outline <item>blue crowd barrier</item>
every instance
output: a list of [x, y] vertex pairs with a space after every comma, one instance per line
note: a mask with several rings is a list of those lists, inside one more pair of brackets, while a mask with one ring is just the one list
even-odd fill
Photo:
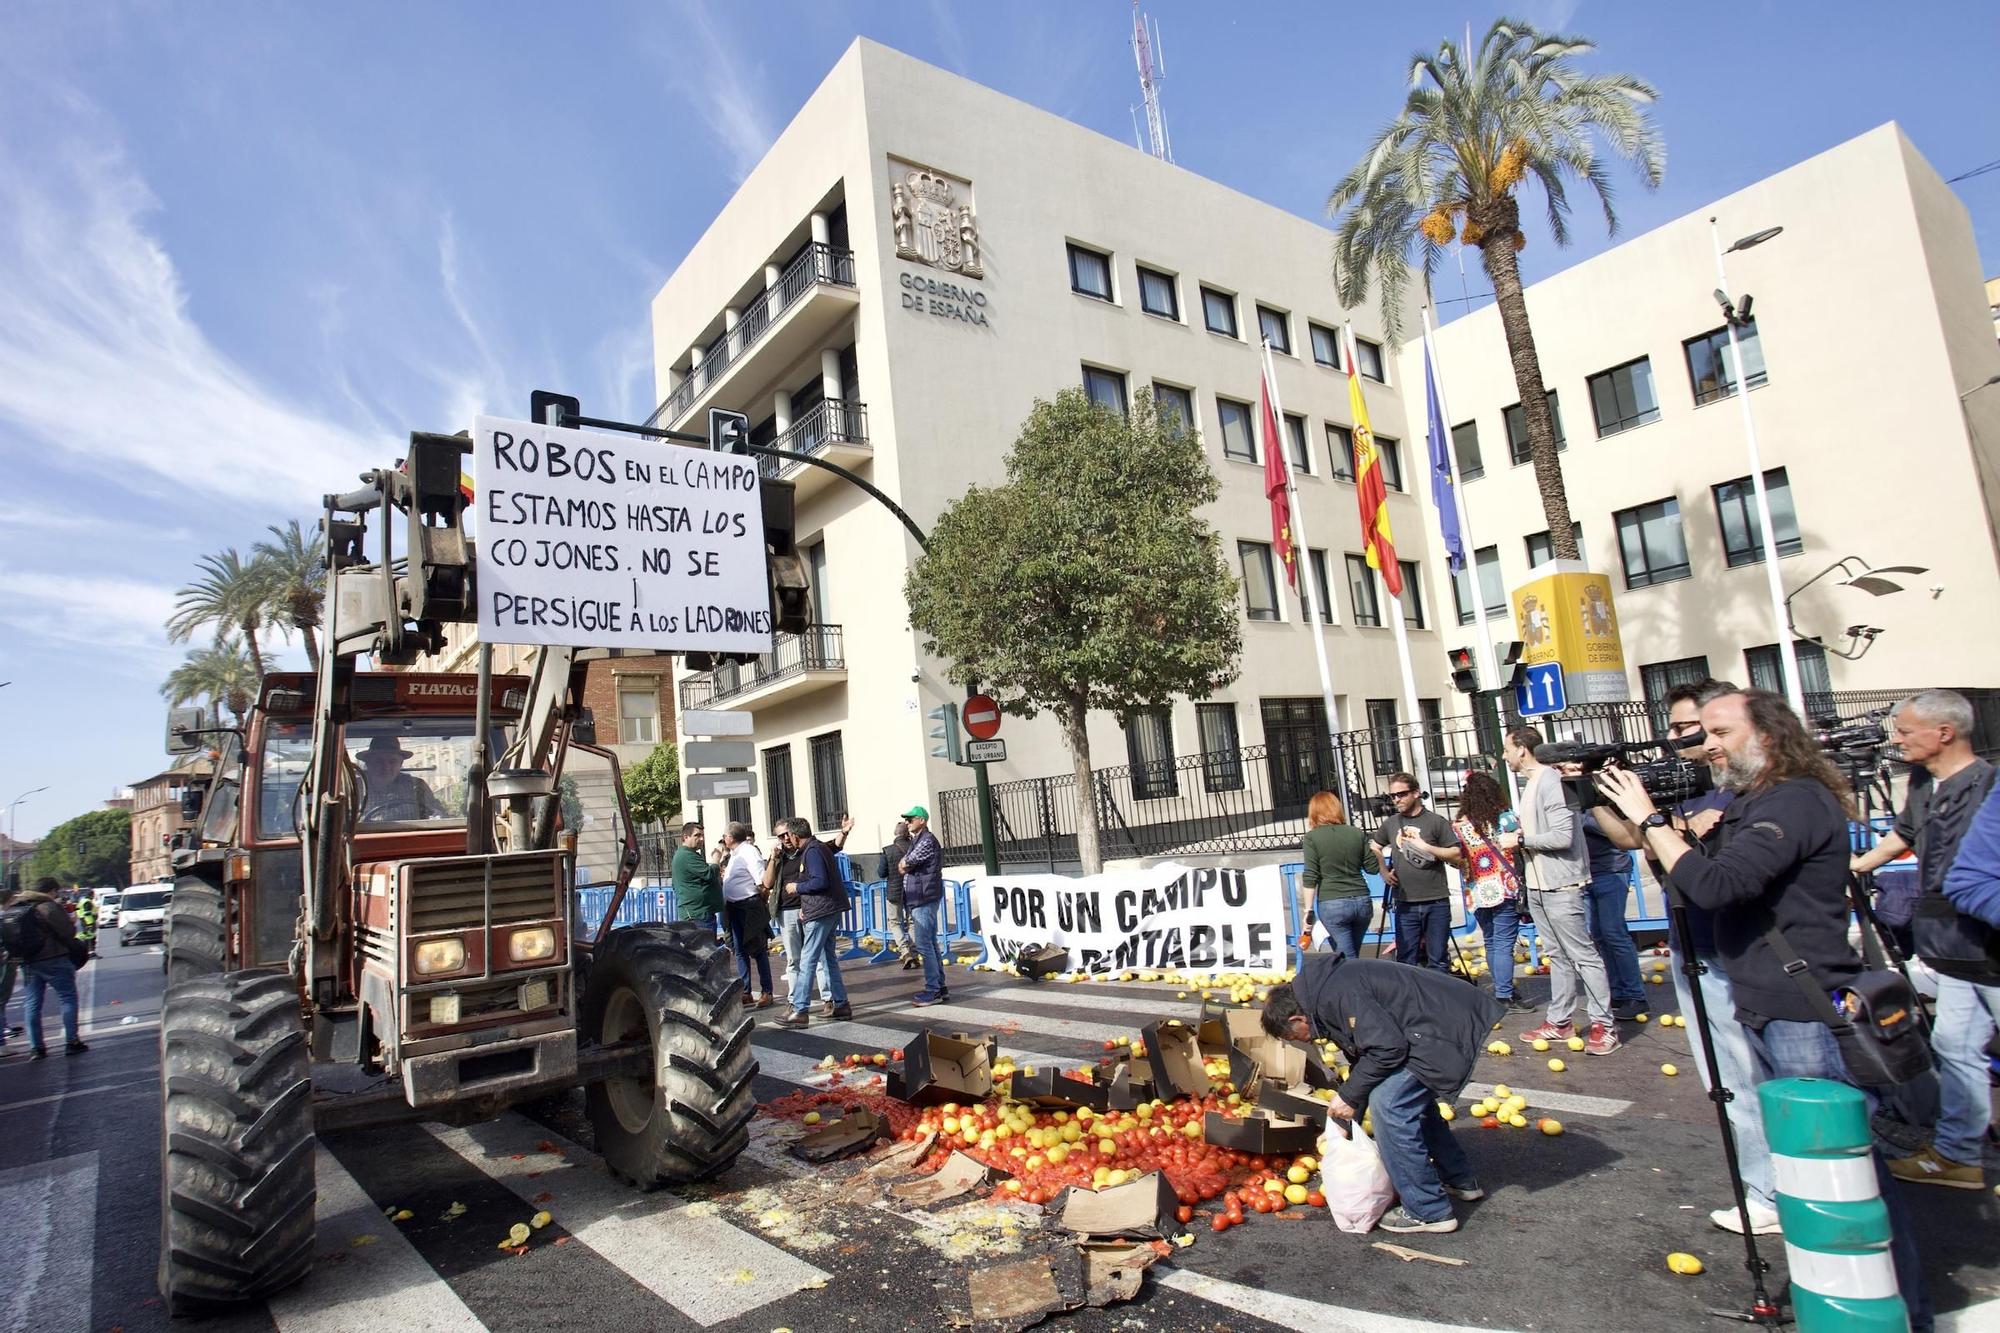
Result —
[[[1280, 865], [1287, 929], [1287, 955], [1295, 969], [1302, 956], [1296, 945], [1301, 927], [1297, 906], [1297, 894], [1304, 867], [1304, 862], [1287, 862]], [[1380, 874], [1373, 874], [1363, 871], [1363, 878], [1379, 925], [1373, 925], [1364, 933], [1363, 946], [1373, 943], [1378, 950], [1394, 941], [1393, 922], [1385, 907], [1386, 882]]]

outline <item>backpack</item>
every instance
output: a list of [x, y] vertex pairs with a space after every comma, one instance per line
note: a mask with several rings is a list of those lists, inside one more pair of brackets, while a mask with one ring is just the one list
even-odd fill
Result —
[[0, 913], [0, 950], [8, 957], [21, 961], [30, 961], [43, 952], [47, 942], [47, 931], [39, 916], [37, 903], [29, 902], [16, 905]]

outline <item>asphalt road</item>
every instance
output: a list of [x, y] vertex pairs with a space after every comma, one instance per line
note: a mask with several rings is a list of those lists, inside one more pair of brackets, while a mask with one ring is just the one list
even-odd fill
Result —
[[[201, 1327], [310, 1333], [373, 1327], [432, 1330], [607, 1328], [756, 1330], [937, 1330], [966, 1309], [967, 1274], [1035, 1250], [1032, 1211], [977, 1201], [926, 1213], [843, 1198], [855, 1166], [807, 1167], [784, 1152], [795, 1127], [760, 1117], [753, 1151], [713, 1189], [637, 1194], [613, 1184], [595, 1159], [577, 1093], [469, 1129], [417, 1126], [329, 1137], [319, 1155], [320, 1261], [309, 1281], [271, 1302]], [[1748, 1304], [1741, 1240], [1710, 1228], [1705, 1214], [1727, 1197], [1711, 1111], [1693, 1074], [1683, 1034], [1630, 1024], [1625, 1051], [1551, 1074], [1540, 1056], [1486, 1057], [1477, 1078], [1509, 1084], [1567, 1126], [1561, 1137], [1456, 1124], [1489, 1198], [1460, 1208], [1461, 1232], [1403, 1238], [1415, 1249], [1468, 1261], [1461, 1268], [1401, 1261], [1301, 1210], [1258, 1218], [1219, 1236], [1196, 1224], [1196, 1243], [1153, 1269], [1138, 1300], [1052, 1319], [1064, 1329], [1342, 1330], [1407, 1333], [1422, 1329], [1700, 1328], [1715, 1324], [1706, 1309]], [[157, 1017], [162, 978], [156, 946], [122, 950], [111, 936], [84, 978], [86, 1054], [28, 1064], [17, 1037], [0, 1057], [0, 1227], [11, 1256], [0, 1330], [156, 1330], [168, 1326], [152, 1286], [157, 1242]], [[912, 1010], [913, 973], [849, 966], [857, 1018], [797, 1032], [759, 1028], [760, 1096], [767, 1100], [819, 1083], [821, 1058], [903, 1044], [920, 1026], [1002, 1032], [1002, 1045], [1046, 1063], [1090, 1061], [1107, 1038], [1192, 1006], [1161, 985], [1037, 984], [954, 968], [950, 1006]], [[1991, 1195], [1906, 1185], [1942, 1328], [2000, 1329], [2000, 1202]], [[557, 1219], [522, 1256], [496, 1249], [509, 1227], [545, 1205]], [[1709, 1271], [1695, 1279], [1668, 1275], [1662, 1258], [1675, 1249], [1700, 1255]], [[1783, 1247], [1770, 1245], [1773, 1290], [1783, 1285]]]

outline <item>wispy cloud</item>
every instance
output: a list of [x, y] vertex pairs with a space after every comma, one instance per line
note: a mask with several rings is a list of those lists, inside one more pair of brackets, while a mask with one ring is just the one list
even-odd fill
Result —
[[0, 601], [0, 620], [23, 640], [38, 646], [81, 649], [109, 655], [136, 674], [154, 678], [177, 660], [180, 651], [167, 645], [160, 626], [173, 609], [174, 587], [126, 578], [55, 574], [0, 565], [0, 583], [8, 592]]
[[969, 77], [971, 72], [969, 50], [963, 26], [958, 22], [958, 12], [961, 7], [957, 0], [928, 0], [928, 7], [946, 65], [954, 72]]
[[[142, 535], [139, 525], [76, 511], [31, 505], [0, 499], [0, 528], [36, 532], [104, 536], [120, 535], [138, 540]], [[194, 535], [189, 529], [148, 526], [143, 531], [143, 539], [153, 542], [180, 542], [190, 540]]]
[[686, 100], [719, 142], [734, 178], [739, 181], [748, 175], [776, 137], [771, 125], [774, 116], [760, 92], [769, 84], [762, 63], [746, 62], [726, 34], [719, 30], [706, 6], [684, 1], [673, 8], [677, 17], [675, 49], [660, 53], [667, 63], [669, 85]]

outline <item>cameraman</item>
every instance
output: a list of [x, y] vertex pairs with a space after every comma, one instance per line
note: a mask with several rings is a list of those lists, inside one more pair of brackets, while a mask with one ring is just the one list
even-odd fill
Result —
[[[1755, 1082], [1795, 1076], [1853, 1082], [1834, 1034], [1770, 945], [1768, 934], [1780, 935], [1807, 965], [1811, 984], [1829, 992], [1859, 976], [1863, 963], [1848, 940], [1847, 892], [1851, 790], [1779, 694], [1754, 690], [1715, 697], [1701, 708], [1706, 753], [1721, 785], [1737, 793], [1716, 831], [1714, 855], [1702, 856], [1655, 806], [1635, 774], [1615, 769], [1600, 773], [1597, 783], [1624, 816], [1643, 828], [1647, 849], [1666, 871], [1670, 885], [1690, 902], [1713, 912], [1715, 932], [1756, 1066]], [[1918, 1331], [1932, 1326], [1913, 1237], [1880, 1151], [1873, 1154], [1880, 1190], [1892, 1221], [1892, 1248], [1899, 1286]], [[1864, 1088], [1872, 1114], [1877, 1094]]]

